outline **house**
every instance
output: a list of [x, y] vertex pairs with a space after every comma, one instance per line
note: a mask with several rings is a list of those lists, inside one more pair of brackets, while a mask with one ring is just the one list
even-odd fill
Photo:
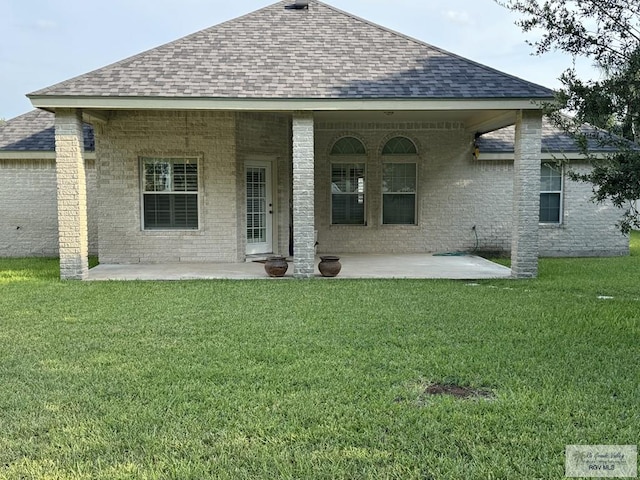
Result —
[[[96, 247], [101, 263], [242, 262], [250, 255], [293, 252], [295, 276], [303, 278], [313, 275], [315, 242], [319, 252], [360, 253], [437, 252], [478, 248], [511, 251], [513, 277], [535, 277], [539, 252], [566, 254], [625, 254], [624, 237], [607, 229], [601, 235], [614, 238], [603, 251], [577, 239], [584, 226], [573, 232], [573, 209], [565, 208], [560, 223], [540, 226], [542, 105], [553, 98], [551, 90], [500, 72], [361, 19], [319, 1], [281, 2], [92, 72], [29, 94], [33, 106], [54, 113], [57, 185], [57, 218], [62, 279], [86, 279], [88, 254]], [[474, 157], [476, 137], [513, 125], [512, 152], [495, 151], [496, 158]], [[94, 126], [95, 154], [85, 147], [83, 121]], [[557, 231], [565, 244], [555, 250], [553, 237]], [[596, 212], [604, 225], [613, 214]], [[570, 193], [565, 181], [564, 201]]]

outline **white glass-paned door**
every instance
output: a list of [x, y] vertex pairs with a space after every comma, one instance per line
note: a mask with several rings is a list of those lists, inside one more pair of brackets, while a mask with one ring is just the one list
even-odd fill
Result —
[[272, 223], [273, 213], [273, 205], [271, 191], [271, 165], [267, 162], [251, 163], [246, 165], [246, 180], [247, 244], [247, 254], [254, 254], [269, 253], [273, 251], [272, 245], [273, 227]]

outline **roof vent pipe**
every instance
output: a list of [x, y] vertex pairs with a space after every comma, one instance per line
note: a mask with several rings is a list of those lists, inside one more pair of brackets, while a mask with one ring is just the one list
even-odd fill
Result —
[[295, 4], [285, 6], [285, 9], [293, 9], [297, 10], [308, 9], [309, 7], [309, 0], [295, 0]]

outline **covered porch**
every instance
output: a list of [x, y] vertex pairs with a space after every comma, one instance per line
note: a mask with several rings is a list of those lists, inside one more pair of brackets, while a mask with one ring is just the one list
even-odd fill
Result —
[[[339, 255], [342, 269], [338, 276], [330, 279], [441, 279], [472, 280], [506, 278], [511, 277], [511, 269], [474, 255], [441, 256], [429, 254], [399, 254], [389, 255], [346, 254]], [[243, 263], [180, 263], [121, 265], [110, 264], [99, 265], [89, 270], [88, 280], [93, 281], [113, 280], [117, 281], [136, 280], [210, 280], [217, 279], [240, 280], [270, 279], [265, 272], [263, 264], [258, 261], [250, 261]], [[290, 266], [284, 278], [293, 278], [295, 273], [291, 262]], [[318, 257], [315, 261], [314, 277], [322, 278], [317, 269]]]
[[[380, 170], [383, 163], [375, 140], [370, 140], [372, 157], [359, 160], [370, 175], [379, 175], [362, 193], [370, 199], [369, 217], [363, 217], [360, 225], [335, 225], [328, 210], [330, 181], [323, 177], [333, 164], [326, 154], [327, 146], [346, 129], [352, 130], [361, 125], [344, 111], [331, 113], [328, 119], [348, 117], [351, 121], [339, 128], [326, 129], [328, 115], [310, 111], [290, 111], [288, 130], [290, 145], [289, 154], [280, 156], [289, 163], [279, 170], [287, 174], [273, 187], [283, 194], [268, 213], [280, 219], [272, 250], [245, 253], [285, 253], [287, 245], [294, 247], [290, 274], [298, 278], [314, 277], [317, 271], [315, 258], [316, 230], [320, 235], [318, 252], [360, 254], [352, 258], [371, 256], [379, 259], [399, 251], [429, 258], [428, 251], [471, 251], [454, 243], [466, 230], [475, 232], [475, 225], [483, 218], [484, 210], [474, 211], [475, 198], [469, 184], [483, 185], [479, 178], [470, 178], [466, 172], [483, 170], [471, 161], [474, 132], [489, 130], [515, 122], [515, 171], [511, 204], [511, 277], [524, 278], [536, 276], [541, 113], [537, 109], [489, 110], [483, 101], [473, 108], [447, 112], [435, 110], [393, 114], [403, 123], [376, 123], [372, 135], [379, 136], [381, 126], [412, 134], [415, 117], [435, 120], [424, 125], [422, 145], [429, 145], [430, 153], [423, 157], [414, 154], [413, 165], [419, 170], [417, 176], [432, 182], [413, 192], [418, 215], [407, 225], [388, 225], [380, 215]], [[200, 278], [226, 278], [223, 273], [252, 276], [251, 266], [244, 265], [245, 249], [244, 245], [246, 192], [239, 184], [247, 161], [239, 152], [245, 138], [238, 126], [245, 119], [241, 115], [222, 112], [211, 118], [227, 122], [237, 135], [220, 138], [236, 149], [232, 161], [237, 173], [205, 177], [207, 196], [201, 196], [201, 222], [192, 231], [172, 230], [149, 230], [141, 220], [140, 191], [135, 182], [140, 172], [138, 149], [143, 148], [138, 137], [110, 140], [109, 145], [122, 144], [119, 150], [105, 150], [97, 157], [118, 160], [99, 164], [103, 175], [100, 213], [105, 228], [101, 228], [100, 259], [104, 264], [129, 265], [129, 271], [143, 271], [142, 264], [149, 264], [150, 279], [159, 266], [182, 262], [186, 267], [175, 266], [176, 278], [193, 278], [189, 272], [196, 269]], [[88, 112], [78, 109], [56, 109], [56, 137], [58, 184], [58, 215], [60, 235], [61, 277], [69, 279], [92, 279], [88, 271], [86, 186], [83, 153], [80, 141], [82, 117]], [[160, 115], [139, 111], [133, 114], [111, 113], [97, 137], [98, 141], [122, 123], [125, 132], [135, 132], [139, 122], [163, 121], [165, 130], [176, 130], [176, 117], [190, 122], [184, 133], [185, 142], [192, 148], [207, 137], [194, 131], [192, 125], [202, 115], [192, 117], [186, 112]], [[390, 261], [391, 268], [375, 268], [377, 278], [486, 278], [472, 273], [447, 274], [447, 266], [435, 275], [429, 267], [416, 272], [415, 258], [406, 262]], [[229, 195], [214, 202], [231, 207], [223, 224], [213, 208], [205, 208], [220, 191]], [[448, 201], [436, 217], [432, 206], [453, 191], [466, 194], [467, 202]], [[222, 158], [216, 147], [209, 151], [204, 143], [201, 164], [207, 172], [213, 171], [211, 159]], [[459, 126], [451, 132], [441, 130], [434, 118], [456, 119]], [[371, 278], [366, 269], [346, 271], [344, 276]], [[445, 238], [440, 244], [430, 244], [423, 240], [439, 234]], [[179, 131], [176, 138], [167, 133], [169, 148], [183, 137]], [[462, 212], [474, 214], [463, 223], [460, 219]], [[215, 168], [229, 168], [224, 157]], [[382, 111], [368, 111], [368, 115], [388, 116]], [[222, 252], [219, 256], [203, 254], [217, 249]], [[283, 239], [290, 226], [291, 240]], [[450, 166], [457, 162], [460, 168], [456, 171]], [[109, 256], [108, 247], [118, 254]], [[387, 243], [370, 242], [380, 238]], [[120, 177], [113, 176], [114, 166]], [[263, 276], [258, 266], [257, 277]]]

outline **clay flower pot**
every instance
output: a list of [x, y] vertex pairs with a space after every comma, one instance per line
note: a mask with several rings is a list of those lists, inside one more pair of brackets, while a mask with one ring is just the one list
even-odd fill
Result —
[[322, 276], [327, 277], [335, 277], [341, 270], [341, 264], [339, 261], [340, 258], [337, 256], [320, 256], [321, 260], [318, 267]]
[[271, 277], [283, 277], [288, 269], [288, 265], [286, 260], [284, 256], [269, 256], [264, 265], [265, 270], [267, 274]]

